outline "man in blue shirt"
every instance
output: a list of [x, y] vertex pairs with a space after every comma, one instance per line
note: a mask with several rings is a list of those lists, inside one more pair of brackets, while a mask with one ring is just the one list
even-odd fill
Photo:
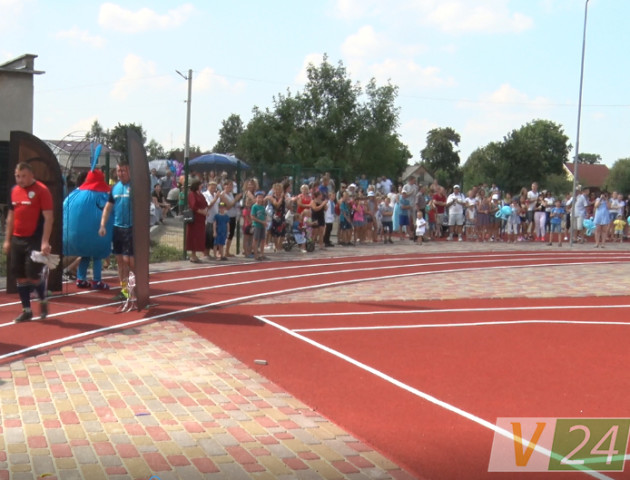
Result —
[[117, 164], [117, 177], [119, 181], [113, 186], [107, 203], [103, 211], [99, 232], [102, 237], [106, 234], [106, 226], [110, 215], [113, 210], [114, 218], [112, 241], [112, 251], [116, 256], [118, 268], [118, 274], [121, 286], [120, 301], [128, 297], [127, 285], [130, 271], [134, 269], [133, 255], [132, 218], [131, 191], [129, 165], [125, 163]]

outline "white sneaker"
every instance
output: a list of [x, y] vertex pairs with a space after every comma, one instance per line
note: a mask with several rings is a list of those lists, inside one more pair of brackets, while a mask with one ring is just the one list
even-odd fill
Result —
[[463, 241], [461, 234], [459, 237], [458, 235], [458, 241], [461, 242]]

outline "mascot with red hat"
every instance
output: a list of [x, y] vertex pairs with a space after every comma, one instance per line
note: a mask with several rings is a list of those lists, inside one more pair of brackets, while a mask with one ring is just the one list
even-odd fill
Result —
[[[95, 149], [91, 148], [91, 169], [84, 182], [80, 187], [70, 193], [63, 203], [63, 220], [64, 224], [63, 247], [64, 255], [81, 257], [77, 272], [76, 286], [80, 288], [109, 289], [109, 285], [102, 281], [102, 260], [109, 257], [111, 253], [113, 216], [111, 217], [107, 230], [108, 234], [102, 238], [98, 233], [103, 209], [108, 201], [110, 188], [106, 183], [104, 175], [100, 169], [95, 168], [102, 146], [98, 145]], [[91, 260], [93, 264], [93, 274], [91, 282], [87, 280], [87, 271]]]

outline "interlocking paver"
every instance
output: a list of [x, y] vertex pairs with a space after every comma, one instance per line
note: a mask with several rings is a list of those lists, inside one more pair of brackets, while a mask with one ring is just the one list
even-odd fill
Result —
[[[53, 479], [89, 478], [115, 480], [146, 478], [159, 471], [162, 479], [249, 479], [254, 473], [258, 479], [408, 479], [413, 478], [392, 462], [278, 387], [176, 321], [166, 321], [92, 339], [0, 367], [0, 474], [0, 480], [48, 475]], [[630, 275], [630, 266], [584, 266], [502, 270], [501, 281], [489, 292], [482, 282], [470, 284], [470, 273], [435, 274], [417, 290], [421, 298], [450, 298], [463, 290], [443, 286], [467, 284], [467, 295], [510, 296], [514, 282], [518, 282], [520, 294], [528, 290], [533, 297], [547, 294], [539, 284], [557, 285], [550, 292], [562, 291], [564, 296], [579, 296], [583, 290], [573, 279], [588, 276], [595, 282], [608, 285], [607, 294], [627, 294], [627, 286], [615, 280]], [[356, 284], [341, 293], [339, 288], [318, 290], [317, 295], [289, 294], [253, 302], [311, 302], [375, 300], [383, 293], [383, 284], [376, 281]], [[388, 300], [398, 299], [390, 293], [398, 291], [396, 280], [387, 279]], [[424, 253], [446, 247], [431, 245], [422, 248]], [[415, 246], [396, 246], [393, 251], [402, 252]], [[403, 300], [413, 300], [405, 289]]]

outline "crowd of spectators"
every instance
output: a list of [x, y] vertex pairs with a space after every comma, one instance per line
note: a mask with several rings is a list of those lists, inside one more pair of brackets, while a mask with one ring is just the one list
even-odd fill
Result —
[[[447, 189], [436, 181], [420, 185], [412, 175], [401, 185], [384, 176], [370, 181], [363, 175], [351, 181], [340, 181], [338, 187], [328, 173], [303, 181], [297, 192], [293, 192], [291, 179], [284, 178], [263, 191], [257, 179], [249, 176], [240, 186], [225, 172], [218, 176], [215, 172], [200, 174], [192, 173], [189, 179], [190, 190], [187, 199], [183, 198], [182, 182], [176, 184], [170, 173], [161, 178], [152, 175], [154, 203], [158, 216], [181, 213], [186, 207], [193, 211], [193, 219], [187, 226], [186, 248], [193, 262], [227, 258], [235, 254], [230, 246], [238, 227], [242, 229], [244, 257], [264, 259], [264, 251], [281, 251], [288, 233], [292, 235], [305, 253], [309, 241], [318, 249], [353, 246], [377, 242], [390, 245], [396, 241], [412, 241], [421, 245], [432, 240], [490, 242], [543, 242], [560, 246], [569, 239], [573, 196], [571, 192], [557, 193], [539, 189], [537, 182], [514, 193], [503, 192], [495, 185], [479, 184], [464, 193], [458, 184]], [[580, 187], [576, 195], [574, 226], [577, 242], [583, 242], [592, 235], [597, 248], [610, 241], [623, 241], [626, 233], [629, 204], [625, 196], [617, 192], [596, 194]], [[335, 231], [337, 242], [332, 240]]]

